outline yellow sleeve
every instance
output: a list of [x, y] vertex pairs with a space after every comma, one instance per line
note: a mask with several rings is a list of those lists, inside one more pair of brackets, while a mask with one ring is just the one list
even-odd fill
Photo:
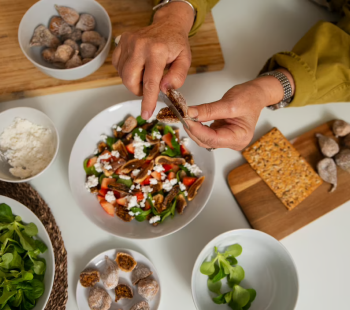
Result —
[[275, 55], [267, 61], [261, 73], [273, 70], [282, 67], [291, 72], [295, 81], [295, 94], [290, 106], [302, 106], [310, 104], [317, 104], [335, 102], [350, 101], [350, 5], [348, 0], [343, 7], [342, 16], [339, 22], [335, 24], [323, 21], [318, 22], [296, 45], [291, 52], [282, 52]]
[[[193, 36], [199, 29], [204, 22], [206, 15], [219, 1], [220, 0], [186, 0], [188, 1], [193, 5], [197, 13], [195, 22], [189, 34], [189, 36]], [[153, 0], [154, 4], [155, 5], [159, 4], [162, 0]]]

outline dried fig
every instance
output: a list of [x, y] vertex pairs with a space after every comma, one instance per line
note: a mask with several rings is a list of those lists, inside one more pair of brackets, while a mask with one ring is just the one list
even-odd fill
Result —
[[86, 268], [80, 275], [80, 282], [83, 287], [92, 287], [97, 283], [100, 281], [100, 274], [98, 270], [90, 268]]
[[96, 46], [92, 45], [94, 44], [86, 43], [82, 43], [80, 46], [80, 53], [82, 58], [93, 58], [97, 50]]
[[66, 69], [68, 69], [78, 67], [82, 65], [82, 61], [80, 56], [77, 54], [80, 52], [76, 51], [75, 50], [75, 55], [73, 55], [73, 57], [69, 60], [66, 62]]
[[350, 148], [350, 134], [349, 134], [347, 135], [346, 135], [342, 141], [342, 145], [348, 148]]
[[99, 46], [97, 51], [96, 52], [94, 57], [96, 57], [101, 53], [104, 48], [106, 44], [106, 39], [104, 38], [102, 38], [102, 40]]
[[68, 34], [61, 36], [61, 39], [64, 41], [68, 39], [70, 39], [74, 41], [80, 41], [82, 37], [82, 31], [79, 29], [73, 28], [72, 32], [69, 34]]
[[82, 34], [82, 38], [81, 38], [83, 43], [90, 43], [96, 46], [99, 46], [103, 41], [103, 39], [98, 32], [94, 31], [86, 31]]
[[149, 306], [148, 302], [144, 301], [142, 301], [138, 303], [133, 306], [130, 310], [150, 310], [150, 306]]
[[122, 127], [122, 132], [127, 133], [131, 132], [131, 131], [137, 127], [137, 121], [133, 116], [129, 116], [125, 121]]
[[336, 137], [341, 137], [345, 136], [350, 133], [350, 124], [342, 120], [336, 120], [333, 125], [333, 131]]
[[115, 301], [117, 302], [121, 300], [122, 299], [131, 299], [134, 297], [133, 292], [133, 290], [129, 285], [125, 284], [119, 284], [115, 289]]
[[72, 56], [74, 52], [74, 51], [71, 46], [65, 45], [60, 45], [57, 49], [55, 53], [55, 62], [57, 62], [66, 63]]
[[344, 170], [350, 173], [350, 150], [348, 149], [342, 149], [335, 157], [335, 161], [338, 166]]
[[324, 158], [317, 164], [317, 168], [319, 176], [326, 182], [327, 182], [333, 185], [331, 192], [332, 192], [336, 189], [337, 185], [337, 168], [335, 163], [333, 159], [331, 158]]
[[94, 30], [96, 24], [95, 20], [93, 16], [89, 14], [81, 14], [78, 23], [76, 24], [76, 28], [81, 30], [84, 31], [89, 31]]
[[331, 138], [323, 135], [321, 134], [316, 134], [316, 136], [318, 139], [319, 145], [322, 153], [327, 157], [332, 157], [339, 152], [339, 146], [337, 142]]
[[50, 31], [55, 35], [58, 36], [64, 35], [72, 33], [72, 29], [62, 18], [58, 16], [55, 16], [51, 18], [49, 26]]
[[30, 43], [30, 47], [37, 46], [43, 46], [55, 48], [59, 46], [60, 44], [60, 40], [54, 35], [50, 32], [50, 30], [43, 25], [39, 25], [34, 31], [33, 37], [31, 39]]
[[42, 51], [42, 56], [44, 60], [50, 63], [53, 63], [55, 60], [55, 55], [56, 49], [52, 48], [47, 48]]
[[92, 60], [94, 59], [90, 58], [84, 58], [82, 61], [83, 64], [85, 64], [91, 61]]
[[64, 41], [64, 45], [68, 45], [69, 46], [75, 51], [79, 51], [79, 47], [78, 45], [75, 41], [71, 39], [68, 39]]
[[78, 21], [80, 16], [78, 12], [71, 8], [62, 6], [55, 5], [55, 7], [57, 11], [64, 21], [70, 25], [74, 26]]
[[91, 310], [106, 310], [110, 309], [112, 303], [112, 299], [109, 294], [106, 290], [98, 286], [93, 286], [90, 290], [88, 297], [88, 304]]
[[158, 294], [159, 290], [159, 285], [157, 281], [153, 279], [149, 278], [145, 278], [145, 279], [140, 280], [138, 284], [138, 293], [144, 298], [148, 300], [151, 300]]

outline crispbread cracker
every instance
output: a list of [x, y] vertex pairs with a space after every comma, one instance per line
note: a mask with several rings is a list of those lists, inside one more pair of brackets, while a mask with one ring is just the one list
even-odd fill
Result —
[[287, 208], [289, 210], [293, 209], [313, 192], [317, 187], [321, 185], [323, 181], [307, 162], [277, 128], [273, 129], [244, 151], [243, 155], [247, 160], [251, 166], [272, 190]]

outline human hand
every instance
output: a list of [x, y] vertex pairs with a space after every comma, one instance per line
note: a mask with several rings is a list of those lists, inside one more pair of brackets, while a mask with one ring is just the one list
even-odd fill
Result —
[[[155, 13], [152, 25], [131, 33], [123, 33], [116, 49], [113, 54], [112, 63], [117, 70], [124, 84], [130, 91], [139, 96], [143, 95], [141, 115], [143, 119], [149, 119], [152, 115], [157, 103], [158, 96], [160, 89], [164, 92], [170, 88], [176, 89], [182, 86], [184, 82], [191, 63], [191, 53], [188, 38], [189, 31], [191, 30], [194, 20], [194, 13], [190, 6], [185, 3], [177, 2], [173, 2], [163, 7]], [[163, 76], [164, 69], [170, 64], [169, 72]]]
[[[275, 104], [282, 100], [284, 94], [283, 89], [279, 81], [275, 78], [271, 76], [264, 76], [237, 86], [232, 88], [225, 94], [221, 100], [211, 103], [189, 107], [188, 112], [189, 116], [193, 118], [197, 118], [199, 122], [188, 121], [189, 130], [185, 129], [189, 135], [199, 146], [207, 148], [230, 148], [236, 150], [241, 150], [249, 144], [254, 134], [256, 124], [259, 118], [262, 109], [270, 105]], [[294, 82], [290, 73], [284, 69], [278, 69], [287, 76], [291, 83], [293, 92], [294, 92]], [[202, 125], [201, 122], [213, 121], [214, 121], [210, 126]]]

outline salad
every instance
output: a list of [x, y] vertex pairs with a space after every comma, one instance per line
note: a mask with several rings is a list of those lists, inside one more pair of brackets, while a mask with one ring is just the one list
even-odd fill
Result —
[[126, 222], [130, 222], [134, 219], [140, 222], [147, 220], [155, 226], [163, 222], [167, 217], [174, 217], [176, 212], [182, 214], [189, 201], [194, 199], [205, 178], [200, 169], [194, 162], [193, 156], [186, 147], [188, 138], [180, 139], [178, 130], [154, 120], [145, 121], [139, 116], [135, 118], [129, 115], [128, 119], [112, 126], [113, 136], [102, 135], [94, 155], [84, 160], [84, 167], [86, 174], [86, 181], [85, 185], [88, 191], [96, 195], [101, 206], [108, 215], [112, 216], [116, 215]]
[[32, 238], [38, 234], [38, 228], [34, 223], [24, 224], [20, 216], [14, 216], [10, 207], [5, 204], [0, 204], [0, 299], [0, 308], [4, 310], [18, 309], [25, 310], [34, 309], [37, 299], [42, 296], [45, 290], [43, 281], [46, 269], [46, 262], [44, 258], [39, 257], [40, 254], [45, 252], [47, 248], [45, 244], [39, 240]]

